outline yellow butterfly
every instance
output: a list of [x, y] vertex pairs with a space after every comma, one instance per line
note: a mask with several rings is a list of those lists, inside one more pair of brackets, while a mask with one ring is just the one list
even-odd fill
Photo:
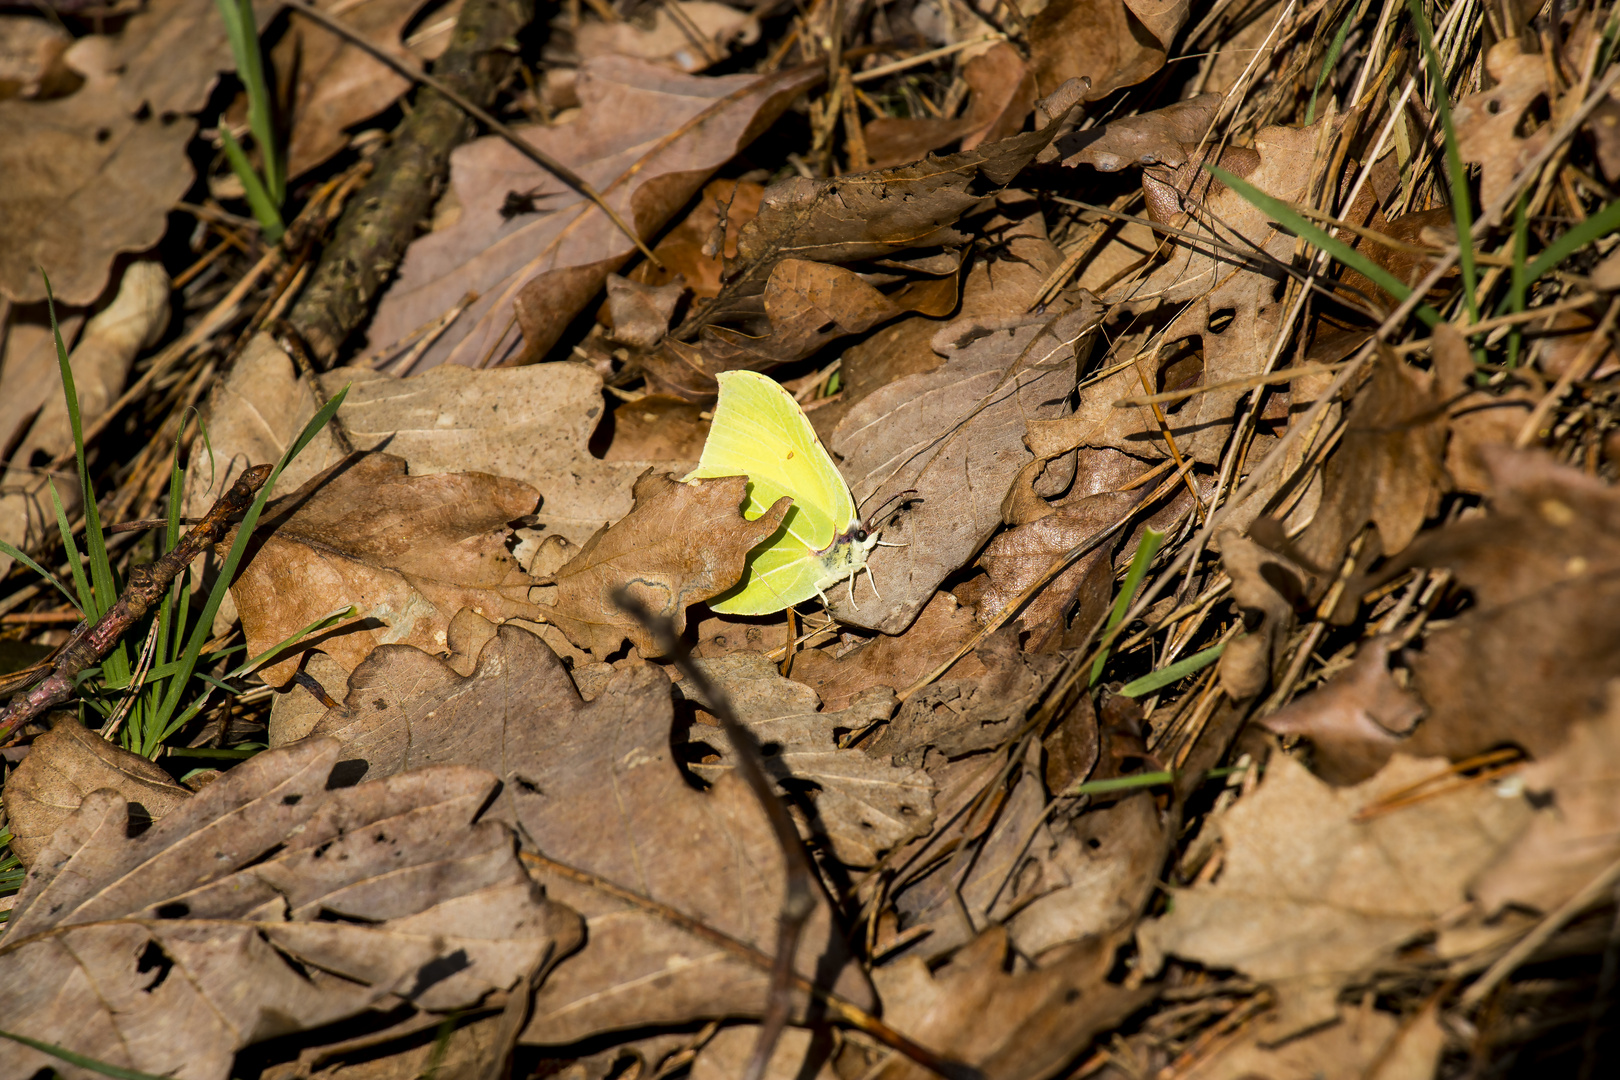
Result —
[[779, 529], [750, 552], [746, 573], [738, 585], [708, 602], [711, 609], [723, 614], [762, 615], [780, 611], [818, 595], [826, 603], [825, 589], [847, 579], [852, 605], [854, 577], [865, 567], [869, 552], [881, 542], [859, 517], [850, 489], [796, 400], [778, 382], [753, 371], [737, 370], [718, 374], [719, 398], [698, 467], [682, 480], [743, 475], [749, 479], [744, 518], [756, 520], [784, 494], [794, 500]]

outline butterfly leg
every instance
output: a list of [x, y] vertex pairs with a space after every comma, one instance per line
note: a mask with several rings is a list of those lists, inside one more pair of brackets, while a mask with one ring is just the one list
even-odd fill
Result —
[[854, 610], [859, 611], [858, 604], [855, 599], [853, 588], [855, 581], [860, 573], [858, 568], [846, 581], [847, 594], [850, 605]]

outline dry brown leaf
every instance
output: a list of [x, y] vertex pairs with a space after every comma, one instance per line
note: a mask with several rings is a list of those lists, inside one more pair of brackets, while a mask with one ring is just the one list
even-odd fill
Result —
[[954, 119], [932, 118], [901, 118], [880, 116], [864, 125], [864, 135], [874, 166], [882, 168], [918, 160], [929, 152], [961, 139], [963, 149], [971, 150], [982, 142], [995, 142], [1018, 133], [1037, 96], [1034, 76], [1017, 50], [1007, 42], [999, 42], [962, 65], [962, 77], [973, 91], [963, 116]]
[[[542, 358], [574, 317], [635, 248], [597, 208], [493, 135], [465, 144], [453, 153], [451, 187], [459, 211], [454, 223], [413, 242], [369, 329], [374, 348], [395, 342], [456, 304], [470, 290], [481, 296], [415, 363], [416, 372], [447, 362], [470, 367]], [[768, 77], [737, 75], [714, 78], [689, 76], [646, 61], [604, 56], [584, 63], [577, 78], [583, 112], [570, 124], [524, 128], [521, 133], [536, 146], [579, 171], [645, 237], [657, 232], [702, 186], [710, 174], [777, 117], [817, 75], [803, 71]], [[535, 212], [509, 216], [505, 211], [510, 191], [534, 199]]]
[[1314, 692], [1301, 697], [1259, 722], [1274, 733], [1307, 737], [1314, 747], [1313, 763], [1316, 773], [1329, 783], [1339, 785], [1359, 783], [1372, 777], [1401, 745], [1425, 711], [1420, 701], [1396, 682], [1389, 669], [1389, 655], [1396, 642], [1380, 636], [1361, 645], [1348, 669]]
[[[1239, 402], [1251, 392], [1225, 384], [1259, 373], [1276, 342], [1285, 310], [1273, 294], [1294, 249], [1295, 238], [1236, 192], [1214, 181], [1201, 167], [1214, 148], [1195, 156], [1196, 145], [1171, 141], [1195, 128], [1206, 112], [1196, 100], [1133, 119], [1141, 122], [1110, 140], [1108, 132], [1069, 160], [1116, 168], [1139, 161], [1163, 160], [1144, 174], [1143, 186], [1153, 218], [1222, 243], [1223, 249], [1182, 238], [1166, 238], [1167, 257], [1142, 280], [1128, 279], [1113, 286], [1103, 299], [1148, 307], [1158, 304], [1186, 305], [1162, 334], [1160, 345], [1139, 361], [1090, 386], [1073, 414], [1040, 435], [1043, 456], [1076, 446], [1109, 446], [1141, 456], [1171, 457], [1156, 417], [1149, 407], [1115, 408], [1115, 401], [1142, 394], [1142, 377], [1155, 387], [1176, 342], [1197, 337], [1203, 353], [1202, 383], [1222, 386], [1168, 410], [1168, 426], [1181, 456], [1211, 465], [1220, 462]], [[1229, 148], [1220, 155], [1219, 164], [1277, 199], [1299, 201], [1309, 184], [1320, 123], [1304, 128], [1267, 127], [1257, 134], [1254, 148]]]
[[[763, 1080], [842, 1080], [831, 1059], [832, 1041], [824, 1034], [801, 1028], [789, 1027], [782, 1031], [763, 1074]], [[722, 1028], [702, 1049], [690, 1067], [692, 1080], [732, 1080], [743, 1075], [756, 1043], [760, 1029], [755, 1025], [739, 1025]], [[806, 1074], [806, 1066], [814, 1064], [814, 1072]]]
[[[532, 582], [507, 551], [508, 523], [533, 509], [537, 493], [520, 482], [476, 472], [413, 477], [402, 458], [375, 452], [346, 459], [267, 508], [256, 542], [232, 588], [251, 656], [260, 654], [322, 618], [353, 604], [359, 609], [360, 625], [319, 636], [319, 648], [350, 671], [381, 643], [406, 643], [436, 652], [447, 648], [450, 620], [465, 607], [491, 619], [536, 618], [540, 609], [526, 599]], [[283, 686], [297, 670], [300, 653], [260, 669], [263, 679]]]
[[1052, 144], [1065, 166], [1088, 165], [1100, 171], [1113, 172], [1134, 165], [1179, 169], [1192, 157], [1208, 131], [1222, 103], [1222, 94], [1206, 93], [1145, 113], [1118, 118], [1092, 128], [1068, 133]]
[[1483, 206], [1492, 206], [1502, 197], [1517, 174], [1538, 154], [1551, 134], [1551, 127], [1545, 124], [1529, 135], [1522, 135], [1526, 111], [1548, 94], [1546, 58], [1538, 53], [1523, 53], [1519, 39], [1515, 35], [1493, 45], [1486, 54], [1485, 65], [1493, 83], [1492, 89], [1465, 97], [1454, 106], [1452, 116], [1456, 131], [1458, 152], [1464, 160], [1481, 164], [1480, 199]]
[[[88, 305], [103, 292], [114, 256], [156, 245], [168, 228], [168, 211], [192, 183], [194, 173], [185, 150], [196, 128], [192, 119], [154, 108], [137, 114], [119, 98], [127, 82], [97, 71], [71, 96], [50, 101], [0, 100], [0, 174], [8, 178], [0, 187], [0, 296], [24, 303], [45, 299], [41, 268], [45, 269], [58, 304]], [[82, 43], [68, 54], [77, 58], [86, 47]], [[217, 22], [213, 4], [201, 0]]]
[[1263, 1045], [1257, 1031], [1244, 1031], [1239, 1038], [1187, 1073], [1189, 1080], [1292, 1080], [1309, 1076], [1312, 1080], [1432, 1080], [1447, 1036], [1431, 1010], [1408, 1021], [1380, 1010], [1344, 1008], [1335, 1023], [1273, 1047]]
[[[1008, 941], [1005, 929], [991, 926], [942, 967], [932, 972], [920, 958], [908, 956], [874, 971], [887, 1023], [936, 1052], [977, 1067], [986, 1080], [1047, 1080], [1080, 1054], [1095, 1035], [1113, 1026], [1157, 992], [1153, 989], [1125, 990], [1105, 981], [1113, 950], [1092, 945], [1071, 948], [1038, 969], [1010, 975], [1007, 970]], [[869, 1074], [874, 1080], [922, 1080], [933, 1075], [914, 1063], [891, 1053], [886, 1062]]]
[[[233, 71], [235, 67], [225, 23], [212, 0], [152, 0], [129, 19], [113, 48], [107, 70], [124, 72], [117, 92], [126, 110], [133, 114], [145, 106], [157, 117], [197, 113], [205, 107], [221, 72]], [[281, 7], [275, 0], [256, 0], [253, 6], [258, 30], [262, 34]]]
[[[978, 560], [988, 576], [989, 585], [977, 593], [975, 607], [979, 621], [986, 624], [1046, 572], [1055, 559], [1129, 515], [1147, 489], [1132, 493], [1109, 492], [1067, 501], [1040, 519], [1019, 525], [992, 540]], [[1029, 647], [1036, 648], [1055, 631], [1061, 631], [1063, 615], [1080, 598], [1082, 614], [1075, 619], [1089, 630], [1098, 613], [1096, 599], [1106, 604], [1112, 593], [1112, 543], [1102, 543], [1093, 552], [1079, 559], [1048, 585], [1025, 608], [1017, 622], [1030, 636]]]
[[662, 269], [649, 261], [639, 262], [628, 275], [632, 280], [651, 285], [669, 284], [679, 279], [695, 298], [712, 298], [720, 292], [725, 262], [736, 257], [740, 231], [759, 211], [765, 188], [757, 183], [734, 180], [714, 180], [704, 188], [697, 204], [688, 215], [664, 234], [654, 251], [664, 265]]
[[73, 814], [88, 793], [102, 789], [114, 790], [128, 802], [132, 822], [150, 822], [161, 818], [189, 800], [191, 792], [174, 782], [170, 775], [152, 762], [103, 738], [65, 715], [57, 720], [50, 731], [34, 740], [24, 761], [8, 776], [3, 790], [7, 824], [12, 834], [11, 849], [27, 866], [48, 842], [57, 828]]
[[1331, 788], [1286, 754], [1273, 754], [1258, 789], [1211, 822], [1224, 845], [1224, 863], [1214, 883], [1176, 891], [1170, 914], [1141, 925], [1137, 936], [1154, 969], [1158, 957], [1169, 952], [1213, 967], [1234, 968], [1274, 986], [1279, 1008], [1261, 1032], [1268, 1043], [1334, 1018], [1338, 989], [1390, 959], [1402, 943], [1435, 927], [1437, 919], [1463, 902], [1468, 884], [1522, 828], [1529, 813], [1521, 800], [1502, 798], [1494, 789], [1472, 786], [1358, 823], [1353, 819], [1360, 810], [1393, 792], [1446, 771], [1445, 760], [1396, 757], [1369, 781], [1351, 788]]
[[[714, 375], [741, 366], [762, 368], [792, 357], [764, 356], [750, 342], [770, 332], [769, 293], [780, 263], [790, 260], [829, 264], [872, 263], [903, 280], [923, 275], [911, 288], [925, 288], [928, 278], [954, 274], [961, 259], [950, 253], [968, 244], [968, 235], [954, 227], [965, 214], [994, 206], [989, 196], [1012, 181], [1053, 136], [1055, 124], [1043, 132], [1021, 134], [967, 151], [893, 168], [820, 181], [793, 177], [767, 188], [758, 215], [741, 229], [735, 259], [728, 259], [725, 283], [719, 295], [683, 328], [682, 337], [697, 341], [670, 340], [640, 361], [658, 387], [693, 399], [714, 393]], [[946, 295], [929, 295], [904, 302], [904, 308], [942, 315], [956, 306], [953, 286]], [[901, 305], [906, 294], [895, 292], [891, 301]]]
[[[0, 998], [12, 1029], [121, 1067], [203, 1080], [230, 1076], [235, 1051], [251, 1043], [328, 1024], [373, 1009], [443, 1015], [483, 1005], [542, 971], [582, 940], [578, 915], [541, 896], [518, 863], [510, 830], [495, 822], [472, 823], [497, 782], [488, 772], [455, 766], [431, 769], [343, 787], [339, 742], [316, 738], [242, 762], [148, 830], [131, 836], [125, 799], [111, 790], [92, 791], [41, 853], [13, 912], [0, 956]], [[22, 1080], [49, 1066], [72, 1078], [95, 1075], [14, 1043], [0, 1059], [0, 1076]]]
[[[896, 690], [910, 685], [955, 653], [978, 630], [972, 609], [962, 607], [950, 593], [936, 593], [913, 624], [900, 635], [881, 635], [856, 649], [836, 652], [826, 648], [806, 650], [795, 657], [791, 677], [815, 690], [827, 709], [842, 709], [868, 689], [884, 685]], [[967, 669], [977, 670], [967, 658], [952, 667], [949, 677], [960, 678]]]
[[[385, 110], [411, 87], [411, 82], [356, 46], [295, 11], [288, 16], [288, 27], [269, 54], [279, 83], [291, 92], [286, 174], [292, 180], [329, 159], [349, 144], [349, 128]], [[326, 11], [371, 43], [404, 61], [436, 59], [450, 43], [449, 29], [426, 39], [420, 48], [406, 48], [401, 34], [429, 0], [314, 0], [314, 6]], [[460, 0], [451, 0], [432, 13], [433, 22], [454, 18], [460, 12]]]
[[1565, 903], [1620, 857], [1620, 803], [1614, 796], [1620, 784], [1620, 687], [1609, 684], [1606, 707], [1600, 714], [1572, 726], [1562, 749], [1520, 771], [1518, 781], [1526, 792], [1535, 794], [1533, 815], [1526, 831], [1474, 884], [1473, 894], [1488, 915], [1494, 915], [1509, 903], [1549, 913]]
[[[768, 953], [772, 952], [783, 881], [780, 850], [757, 802], [743, 783], [727, 777], [706, 792], [695, 790], [671, 758], [672, 684], [662, 671], [639, 663], [613, 676], [601, 696], [582, 703], [561, 663], [535, 635], [507, 624], [484, 649], [474, 674], [464, 679], [441, 660], [402, 645], [381, 648], [351, 676], [349, 695], [315, 730], [344, 740], [344, 752], [366, 760], [369, 776], [430, 761], [480, 763], [499, 770], [505, 784], [491, 812], [518, 824], [526, 842], [550, 858], [652, 898]], [[690, 1021], [699, 1017], [760, 1015], [770, 974], [658, 917], [569, 879], [540, 870], [548, 895], [587, 915], [589, 946], [541, 986], [523, 1041], [565, 1045], [610, 1030]], [[850, 965], [824, 897], [801, 941], [798, 970], [858, 1002], [871, 1003], [860, 969]]]
[[1022, 443], [1029, 421], [1064, 416], [1077, 378], [1078, 361], [1088, 349], [1102, 310], [1088, 294], [1063, 294], [1041, 314], [989, 320], [965, 319], [948, 325], [934, 337], [933, 346], [947, 361], [931, 371], [894, 381], [863, 400], [846, 414], [833, 436], [832, 449], [840, 455], [858, 505], [878, 504], [912, 490], [918, 500], [896, 516], [884, 539], [909, 546], [876, 550], [868, 563], [881, 596], [857, 597], [860, 607], [835, 597], [831, 608], [840, 621], [897, 635], [915, 619], [946, 577], [968, 563], [1002, 523], [1002, 501], [1018, 472], [1034, 458]]
[[1089, 78], [1091, 85], [1083, 100], [1097, 100], [1118, 89], [1144, 81], [1163, 67], [1172, 42], [1187, 20], [1191, 7], [1190, 0], [1055, 0], [1034, 16], [1029, 29], [1033, 64], [1042, 94], [1050, 94], [1069, 78]]
[[644, 655], [658, 655], [656, 639], [614, 601], [614, 592], [624, 587], [649, 610], [673, 621], [677, 635], [684, 632], [687, 606], [716, 596], [735, 585], [743, 577], [748, 552], [776, 531], [791, 502], [784, 497], [753, 522], [742, 517], [747, 477], [727, 477], [683, 483], [649, 470], [634, 484], [635, 506], [623, 519], [592, 537], [568, 562], [544, 579], [557, 590], [541, 602], [545, 620], [558, 626], [578, 646], [605, 660], [629, 638]]
[[[888, 720], [896, 705], [892, 690], [877, 687], [860, 694], [848, 707], [836, 712], [822, 711], [814, 690], [780, 676], [772, 662], [760, 654], [741, 652], [699, 663], [718, 690], [728, 696], [739, 720], [752, 731], [764, 750], [766, 770], [793, 798], [803, 800], [810, 833], [822, 841], [845, 867], [870, 867], [885, 851], [932, 830], [934, 784], [920, 768], [895, 765], [860, 748], [841, 748], [840, 738]], [[720, 760], [692, 766], [694, 772], [713, 783], [734, 768], [735, 751], [718, 727], [694, 726], [687, 735], [690, 742], [705, 744], [716, 751]], [[689, 683], [679, 683], [680, 692], [700, 708], [706, 704]]]
[[1230, 641], [1219, 660], [1218, 675], [1223, 692], [1237, 702], [1256, 697], [1268, 684], [1294, 622], [1294, 608], [1304, 592], [1305, 575], [1292, 561], [1229, 529], [1219, 535], [1223, 570], [1232, 578], [1232, 598], [1242, 616], [1248, 632]]
[[1323, 499], [1313, 521], [1296, 542], [1306, 564], [1330, 571], [1337, 568], [1350, 541], [1369, 523], [1375, 527], [1380, 552], [1395, 556], [1409, 545], [1427, 517], [1434, 513], [1448, 481], [1444, 466], [1447, 429], [1444, 391], [1436, 385], [1435, 373], [1416, 371], [1385, 350], [1372, 360], [1370, 377], [1351, 400], [1341, 443], [1326, 464]]
[[643, 462], [653, 460], [687, 463], [685, 468], [671, 468], [671, 472], [681, 476], [697, 467], [710, 425], [699, 405], [676, 398], [660, 395], [646, 395], [632, 402], [621, 403], [610, 412], [611, 438], [602, 456], [604, 461], [626, 461]]
[[[584, 364], [559, 363], [477, 373], [452, 365], [405, 380], [366, 369], [340, 368], [321, 376], [322, 393], [329, 398], [349, 386], [339, 418], [357, 449], [383, 449], [408, 461], [412, 475], [475, 471], [521, 480], [539, 490], [542, 503], [535, 525], [581, 545], [604, 524], [630, 512], [632, 483], [647, 468], [647, 461], [600, 461], [590, 453], [590, 440], [603, 415], [602, 377]], [[285, 353], [265, 335], [258, 335], [211, 394], [206, 411], [214, 462], [200, 440], [193, 444], [185, 502], [186, 514], [199, 515], [250, 465], [276, 460], [317, 409], [313, 396]], [[324, 429], [282, 475], [281, 491], [302, 483], [343, 457], [328, 431]]]
[[16, 97], [29, 98], [63, 96], [72, 90], [77, 77], [61, 60], [74, 38], [59, 24], [40, 18], [18, 15], [0, 16], [0, 100]]

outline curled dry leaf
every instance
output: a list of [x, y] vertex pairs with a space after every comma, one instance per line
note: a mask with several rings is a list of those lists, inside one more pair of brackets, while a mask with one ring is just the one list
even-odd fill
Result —
[[1349, 668], [1314, 692], [1301, 697], [1259, 722], [1276, 734], [1308, 737], [1314, 747], [1313, 764], [1319, 777], [1338, 786], [1359, 783], [1373, 776], [1399, 747], [1423, 715], [1425, 709], [1417, 698], [1398, 684], [1389, 669], [1389, 656], [1396, 643], [1388, 637], [1377, 637], [1360, 646]]
[[175, 783], [169, 774], [146, 758], [128, 751], [94, 733], [75, 720], [64, 716], [31, 744], [27, 758], [7, 777], [3, 791], [7, 823], [12, 835], [11, 850], [28, 866], [60, 825], [70, 818], [88, 793], [103, 789], [115, 791], [127, 801], [132, 822], [145, 823], [158, 820], [190, 799], [191, 792]]
[[[922, 959], [908, 956], [874, 971], [886, 1020], [903, 1033], [940, 1054], [975, 1066], [987, 1080], [1048, 1080], [1079, 1055], [1095, 1035], [1122, 1020], [1156, 992], [1153, 988], [1125, 990], [1106, 981], [1114, 949], [1094, 943], [1072, 947], [1035, 970], [1008, 973], [1008, 933], [995, 925], [985, 930], [945, 965], [932, 972]], [[875, 1080], [920, 1080], [933, 1074], [892, 1052], [883, 1064], [868, 1074]]]
[[[690, 398], [714, 394], [714, 375], [738, 367], [762, 368], [787, 358], [762, 356], [749, 339], [763, 336], [775, 320], [770, 311], [770, 291], [784, 260], [838, 265], [873, 262], [892, 271], [908, 269], [900, 260], [931, 249], [955, 250], [966, 245], [969, 236], [954, 227], [966, 213], [991, 207], [990, 195], [1010, 182], [1050, 141], [1056, 125], [1043, 132], [1021, 134], [967, 151], [892, 168], [825, 180], [793, 177], [767, 188], [757, 216], [742, 228], [735, 259], [727, 261], [726, 281], [719, 295], [683, 327], [680, 336], [640, 359], [648, 374], [660, 387]], [[955, 257], [921, 262], [925, 276], [953, 273], [960, 261]], [[954, 290], [946, 309], [955, 305]], [[930, 309], [914, 301], [917, 311]]]
[[[131, 835], [128, 803], [113, 790], [92, 791], [35, 860], [0, 947], [0, 997], [10, 1028], [120, 1067], [199, 1080], [228, 1078], [236, 1051], [257, 1041], [325, 1025], [376, 1008], [444, 1015], [480, 1005], [536, 976], [582, 940], [578, 916], [541, 895], [519, 865], [509, 828], [494, 822], [473, 823], [496, 782], [487, 771], [457, 767], [427, 769], [345, 788], [337, 740], [315, 739], [259, 755], [237, 766], [143, 833]], [[95, 1075], [14, 1043], [0, 1059], [0, 1077], [24, 1079], [47, 1067], [76, 1078]]]
[[[755, 734], [765, 752], [765, 768], [785, 790], [804, 798], [811, 834], [823, 840], [840, 863], [852, 867], [870, 867], [885, 852], [932, 829], [934, 784], [920, 768], [895, 765], [860, 748], [841, 748], [841, 741], [888, 719], [896, 706], [892, 690], [877, 687], [860, 694], [848, 707], [836, 712], [823, 712], [813, 689], [780, 676], [772, 662], [760, 654], [743, 652], [698, 663], [720, 692], [728, 696], [739, 720]], [[688, 734], [689, 741], [707, 744], [719, 752], [719, 762], [694, 765], [692, 770], [712, 783], [735, 767], [735, 751], [721, 729], [695, 725]], [[701, 707], [705, 704], [689, 684], [681, 683], [681, 692]]]
[[[407, 643], [437, 652], [446, 649], [451, 619], [465, 607], [492, 619], [535, 618], [540, 610], [526, 599], [532, 582], [507, 551], [508, 522], [529, 512], [537, 501], [534, 490], [521, 482], [479, 473], [410, 476], [403, 459], [373, 451], [344, 460], [268, 507], [253, 549], [232, 588], [251, 655], [259, 655], [320, 619], [350, 605], [358, 607], [362, 623], [319, 636], [319, 648], [351, 671], [380, 643]], [[300, 656], [296, 653], [260, 670], [264, 680], [282, 686], [296, 673]]]
[[1041, 94], [1050, 94], [1069, 78], [1086, 78], [1091, 82], [1083, 100], [1097, 100], [1118, 89], [1143, 82], [1164, 66], [1170, 45], [1187, 20], [1192, 5], [1189, 0], [1055, 0], [1040, 11], [1031, 22], [1029, 34], [1033, 63]]
[[1606, 707], [1600, 714], [1571, 726], [1565, 745], [1547, 758], [1527, 766], [1518, 776], [1526, 792], [1535, 794], [1534, 811], [1527, 829], [1475, 884], [1473, 893], [1487, 914], [1494, 915], [1510, 903], [1546, 912], [1557, 909], [1620, 857], [1620, 806], [1614, 796], [1620, 771], [1620, 687], [1609, 684]]
[[1250, 631], [1229, 642], [1221, 657], [1218, 670], [1221, 687], [1228, 697], [1242, 702], [1259, 694], [1268, 684], [1294, 622], [1294, 608], [1304, 591], [1305, 574], [1291, 560], [1256, 543], [1253, 539], [1228, 530], [1219, 535], [1223, 568], [1232, 580], [1232, 596]]
[[[185, 150], [196, 128], [190, 119], [154, 109], [138, 112], [126, 108], [119, 96], [124, 81], [96, 73], [72, 96], [48, 101], [0, 100], [0, 174], [8, 178], [0, 187], [0, 295], [18, 303], [44, 300], [46, 288], [38, 270], [45, 269], [58, 304], [90, 305], [105, 288], [111, 262], [118, 253], [142, 250], [158, 243], [168, 227], [167, 212], [192, 183], [193, 171]], [[72, 49], [70, 59], [88, 47]]]
[[1144, 923], [1137, 932], [1151, 970], [1167, 952], [1214, 967], [1233, 968], [1274, 986], [1279, 1007], [1261, 1032], [1269, 1043], [1334, 1018], [1339, 989], [1392, 958], [1401, 944], [1435, 927], [1438, 919], [1463, 902], [1468, 884], [1523, 827], [1529, 813], [1522, 800], [1502, 798], [1494, 789], [1474, 785], [1357, 823], [1355, 815], [1375, 801], [1446, 771], [1445, 760], [1396, 757], [1369, 781], [1351, 788], [1330, 788], [1287, 754], [1273, 754], [1259, 789], [1205, 826], [1217, 828], [1225, 851], [1221, 874], [1213, 883], [1176, 891], [1170, 915]]
[[964, 150], [971, 150], [982, 142], [995, 142], [1018, 133], [1037, 96], [1034, 77], [1017, 49], [1005, 42], [998, 42], [963, 65], [962, 76], [973, 93], [962, 116], [954, 119], [878, 117], [864, 125], [864, 137], [875, 166], [882, 168], [915, 161], [934, 151], [960, 139]]
[[[630, 241], [594, 206], [493, 135], [459, 147], [452, 156], [451, 186], [459, 211], [454, 223], [417, 240], [408, 249], [397, 279], [382, 299], [368, 334], [374, 348], [395, 342], [454, 305], [470, 290], [481, 297], [418, 358], [413, 371], [449, 362], [469, 367], [542, 358], [605, 280], [634, 250]], [[583, 113], [570, 124], [523, 128], [524, 138], [577, 171], [644, 237], [657, 232], [701, 187], [711, 173], [772, 122], [817, 75], [803, 70], [766, 77], [739, 75], [711, 78], [684, 75], [659, 65], [623, 57], [603, 57], [585, 62], [576, 78]], [[508, 195], [516, 192], [533, 205], [533, 212], [509, 214]]]
[[1134, 165], [1178, 170], [1197, 153], [1222, 103], [1223, 95], [1207, 92], [1147, 113], [1122, 117], [1090, 129], [1072, 132], [1056, 140], [1053, 147], [1065, 167], [1088, 165], [1100, 171], [1113, 172]]
[[[725, 776], [709, 791], [694, 790], [670, 755], [670, 732], [674, 717], [670, 681], [660, 670], [638, 663], [615, 675], [595, 701], [583, 702], [556, 656], [529, 632], [508, 624], [486, 645], [473, 675], [464, 679], [439, 659], [402, 645], [381, 648], [352, 675], [346, 703], [323, 718], [315, 732], [343, 739], [344, 752], [366, 760], [370, 775], [433, 761], [479, 763], [497, 770], [505, 783], [491, 813], [518, 824], [526, 842], [548, 857], [655, 900], [771, 954], [783, 884], [780, 850], [757, 802], [742, 782]], [[540, 870], [548, 894], [587, 916], [589, 945], [541, 987], [523, 1041], [564, 1045], [611, 1030], [726, 1016], [759, 1016], [770, 975], [676, 925], [567, 877]], [[862, 1004], [872, 1000], [862, 974], [851, 965], [822, 896], [798, 952], [798, 970]]]
[[[410, 81], [351, 43], [297, 12], [289, 13], [287, 29], [269, 55], [281, 85], [291, 87], [292, 104], [286, 153], [288, 179], [296, 178], [329, 159], [349, 144], [349, 128], [385, 110], [411, 87]], [[450, 27], [445, 25], [411, 49], [402, 40], [403, 32], [429, 0], [314, 0], [314, 5], [332, 15], [369, 42], [404, 60], [436, 60], [450, 42]], [[432, 14], [434, 27], [454, 19], [460, 10], [460, 0], [451, 0]]]
[[593, 536], [571, 559], [544, 580], [556, 586], [555, 595], [541, 603], [545, 620], [556, 625], [578, 646], [606, 659], [628, 638], [646, 655], [657, 655], [657, 642], [639, 622], [620, 608], [613, 598], [617, 589], [626, 587], [647, 609], [674, 621], [676, 634], [684, 632], [686, 607], [722, 593], [742, 579], [749, 551], [776, 532], [791, 502], [785, 496], [755, 521], [745, 521], [740, 510], [746, 499], [747, 477], [728, 477], [683, 483], [649, 470], [634, 484], [635, 506], [627, 516]]
[[913, 491], [912, 501], [885, 530], [885, 540], [909, 546], [876, 550], [868, 564], [881, 595], [859, 600], [861, 607], [834, 596], [831, 610], [842, 622], [898, 634], [913, 621], [948, 575], [965, 566], [1002, 523], [1002, 499], [1018, 472], [1034, 458], [1023, 442], [1029, 421], [1064, 416], [1077, 378], [1078, 364], [1101, 317], [1101, 308], [1087, 294], [1064, 294], [1041, 314], [997, 320], [965, 319], [949, 325], [934, 336], [934, 349], [947, 360], [932, 371], [899, 379], [870, 395], [848, 412], [834, 434], [831, 448], [841, 455], [858, 505], [879, 505]]

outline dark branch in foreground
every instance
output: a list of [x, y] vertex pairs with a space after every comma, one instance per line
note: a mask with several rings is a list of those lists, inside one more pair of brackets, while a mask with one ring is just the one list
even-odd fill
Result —
[[71, 697], [77, 676], [86, 668], [100, 661], [127, 631], [161, 599], [181, 571], [222, 536], [234, 518], [245, 512], [272, 472], [272, 465], [260, 465], [247, 470], [189, 533], [180, 539], [174, 548], [150, 565], [131, 568], [128, 583], [116, 603], [96, 623], [81, 622], [56, 656], [47, 676], [28, 693], [12, 700], [0, 714], [0, 739], [6, 738], [17, 728]]

